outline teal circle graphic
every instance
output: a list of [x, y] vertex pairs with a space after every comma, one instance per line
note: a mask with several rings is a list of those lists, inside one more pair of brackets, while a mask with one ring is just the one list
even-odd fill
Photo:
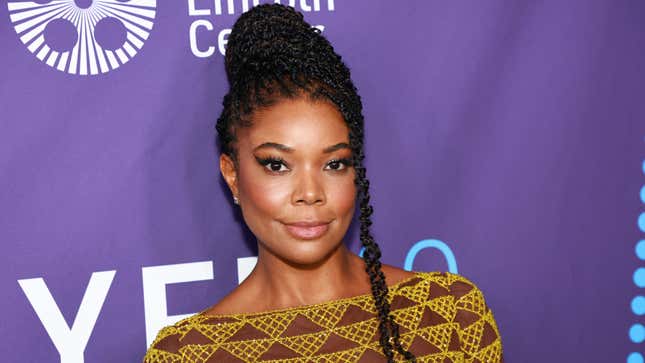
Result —
[[636, 245], [635, 250], [637, 257], [642, 260], [645, 260], [645, 240], [640, 240]]
[[631, 326], [629, 330], [629, 336], [631, 341], [635, 343], [642, 343], [645, 339], [645, 328], [643, 325], [636, 323]]
[[645, 160], [643, 160], [642, 167], [643, 174], [645, 174]]
[[632, 299], [631, 304], [631, 308], [633, 313], [637, 315], [644, 315], [645, 313], [645, 297], [643, 296], [637, 296]]
[[642, 267], [638, 267], [640, 268], [636, 269], [633, 275], [633, 280], [635, 285], [639, 287], [645, 287], [645, 268]]
[[642, 202], [645, 203], [645, 186], [644, 184], [640, 191], [640, 197]]
[[404, 269], [407, 271], [412, 271], [414, 261], [418, 253], [423, 250], [429, 248], [434, 248], [439, 250], [443, 255], [447, 264], [449, 272], [456, 274], [458, 273], [456, 260], [454, 254], [450, 248], [445, 242], [435, 239], [427, 239], [416, 242], [407, 254], [404, 263]]
[[633, 352], [629, 354], [627, 358], [627, 363], [644, 363], [643, 357], [640, 353], [634, 352]]
[[644, 232], [645, 232], [645, 212], [643, 213], [641, 213], [638, 219], [638, 225], [641, 231]]

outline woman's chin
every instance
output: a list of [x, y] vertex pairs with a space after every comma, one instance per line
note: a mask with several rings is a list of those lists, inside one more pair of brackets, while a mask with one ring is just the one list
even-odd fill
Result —
[[304, 268], [310, 267], [314, 267], [323, 263], [331, 257], [338, 249], [343, 244], [330, 245], [321, 241], [311, 241], [292, 243], [288, 248], [273, 251], [274, 255], [286, 263]]

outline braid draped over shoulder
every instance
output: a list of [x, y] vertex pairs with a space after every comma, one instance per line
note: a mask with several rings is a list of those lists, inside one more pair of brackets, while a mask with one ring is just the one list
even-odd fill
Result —
[[399, 327], [390, 313], [390, 305], [387, 298], [388, 290], [380, 261], [381, 251], [370, 232], [372, 209], [370, 203], [369, 182], [363, 162], [364, 122], [361, 99], [351, 79], [349, 70], [327, 39], [320, 32], [305, 21], [302, 14], [287, 6], [278, 4], [263, 4], [255, 7], [240, 16], [234, 25], [228, 40], [225, 58], [225, 68], [230, 88], [223, 100], [223, 109], [216, 125], [220, 149], [237, 163], [236, 147], [236, 128], [252, 126], [251, 115], [256, 109], [272, 105], [282, 98], [307, 97], [312, 100], [327, 100], [337, 107], [347, 124], [360, 209], [360, 238], [364, 251], [363, 257], [372, 287], [372, 293], [378, 314], [380, 336], [379, 341], [388, 362], [393, 362], [395, 350], [411, 361], [415, 361], [414, 355], [403, 348], [399, 338]]

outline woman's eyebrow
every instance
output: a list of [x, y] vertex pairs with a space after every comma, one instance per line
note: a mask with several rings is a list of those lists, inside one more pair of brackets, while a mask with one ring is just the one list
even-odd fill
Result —
[[345, 149], [345, 148], [349, 149], [350, 148], [348, 144], [344, 142], [343, 142], [336, 144], [326, 148], [323, 151], [323, 153], [330, 153], [336, 151], [340, 149]]
[[[273, 148], [282, 151], [290, 153], [294, 151], [294, 149], [290, 147], [283, 144], [272, 142], [266, 142], [261, 144], [253, 149], [255, 151], [265, 148]], [[350, 148], [349, 144], [345, 143], [346, 142], [341, 142], [323, 149], [323, 153], [330, 153], [341, 149]]]
[[265, 148], [273, 148], [277, 149], [281, 151], [288, 152], [288, 153], [293, 152], [293, 148], [290, 147], [279, 143], [271, 142], [265, 142], [258, 146], [253, 149], [254, 151]]

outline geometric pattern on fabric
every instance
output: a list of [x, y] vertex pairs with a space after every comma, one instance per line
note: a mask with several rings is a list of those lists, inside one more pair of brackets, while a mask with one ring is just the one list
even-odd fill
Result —
[[[211, 363], [215, 362], [232, 363], [258, 362], [271, 363], [305, 363], [386, 362], [379, 343], [378, 321], [372, 295], [367, 294], [322, 303], [256, 313], [208, 315], [203, 311], [160, 330], [144, 358], [143, 363]], [[418, 362], [503, 363], [503, 352], [501, 338], [492, 312], [486, 304], [483, 294], [472, 281], [458, 274], [436, 272], [417, 272], [411, 277], [389, 287], [389, 299], [393, 316], [400, 327], [400, 339], [403, 347], [415, 354]], [[395, 353], [395, 362], [405, 362], [401, 355]]]

